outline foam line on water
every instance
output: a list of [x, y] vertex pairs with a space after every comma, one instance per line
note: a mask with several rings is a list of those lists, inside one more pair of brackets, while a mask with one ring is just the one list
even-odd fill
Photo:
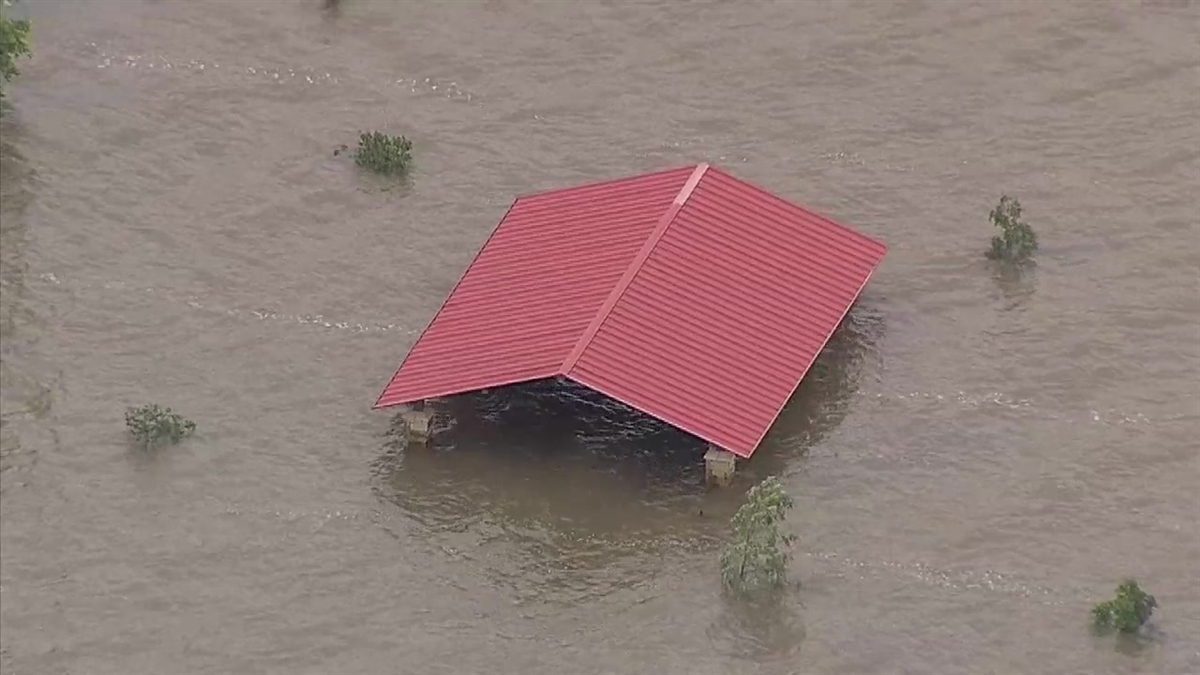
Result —
[[[161, 55], [133, 53], [111, 53], [99, 47], [94, 43], [88, 43], [87, 47], [96, 58], [95, 67], [99, 69], [118, 69], [165, 73], [179, 73], [200, 74], [281, 84], [290, 83], [308, 85], [329, 85], [360, 79], [346, 74], [340, 75], [324, 69], [305, 67], [282, 68], [259, 65], [233, 64], [201, 59], [174, 59]], [[477, 94], [463, 89], [457, 82], [429, 77], [391, 77], [388, 85], [419, 95], [434, 95], [457, 101], [472, 103], [476, 102]]]
[[[1049, 408], [1029, 399], [1010, 396], [1001, 392], [972, 393], [964, 391], [942, 393], [925, 391], [872, 392], [859, 390], [856, 395], [886, 404], [892, 403], [905, 405], [913, 403], [954, 406], [963, 409], [983, 409], [1008, 410], [1031, 415], [1042, 415], [1072, 423], [1078, 422], [1114, 426], [1143, 426], [1152, 423], [1145, 414], [1114, 409], [1078, 411], [1063, 416], [1046, 413]], [[356, 333], [375, 332], [391, 332], [406, 336], [416, 335], [420, 330], [393, 323], [332, 318], [320, 314], [283, 312], [262, 307], [251, 309], [230, 308], [193, 296], [184, 297], [162, 289], [136, 287], [120, 281], [108, 281], [95, 284], [71, 284], [67, 287], [74, 291], [118, 292], [151, 295], [171, 303], [240, 319], [315, 326], [325, 329]], [[39, 279], [56, 286], [65, 285], [54, 273], [39, 274]]]
[[[859, 167], [868, 168], [868, 162], [857, 152], [836, 151], [823, 153], [818, 157], [822, 161], [837, 166]], [[873, 167], [894, 172], [915, 172], [915, 167], [907, 165], [896, 165], [886, 163]]]
[[1062, 593], [1055, 589], [1022, 581], [1016, 575], [1003, 573], [993, 570], [944, 570], [922, 562], [904, 563], [883, 560], [875, 561], [862, 561], [832, 552], [814, 552], [804, 554], [818, 566], [838, 570], [837, 575], [843, 577], [854, 576], [859, 580], [884, 576], [897, 576], [910, 578], [924, 584], [961, 592], [977, 592], [996, 593], [1032, 599], [1045, 605], [1064, 605], [1064, 600], [1058, 597]]
[[[1047, 412], [1050, 408], [1029, 399], [1013, 397], [1000, 392], [970, 393], [963, 391], [941, 393], [917, 391], [885, 392], [857, 391], [858, 396], [874, 399], [884, 403], [888, 402], [905, 403], [918, 402], [936, 405], [952, 405], [964, 409], [982, 409], [1011, 410], [1036, 415], [1047, 415], [1052, 418], [1062, 417]], [[1147, 425], [1152, 422], [1146, 415], [1136, 412], [1122, 411], [1110, 408], [1106, 410], [1090, 409], [1069, 414], [1065, 421], [1110, 425]]]
[[[345, 331], [354, 333], [375, 332], [392, 332], [404, 335], [415, 335], [418, 331], [394, 323], [359, 321], [332, 318], [319, 314], [293, 314], [262, 308], [249, 310], [237, 308], [223, 307], [219, 304], [192, 296], [183, 297], [166, 290], [144, 287], [136, 287], [117, 280], [95, 284], [72, 284], [67, 288], [76, 292], [85, 291], [116, 292], [130, 294], [150, 295], [165, 301], [199, 310], [242, 319], [316, 326], [324, 329]], [[57, 286], [64, 286], [63, 282], [53, 273], [39, 274], [41, 280]]]
[[[944, 569], [920, 561], [905, 563], [886, 560], [860, 560], [831, 551], [797, 552], [797, 556], [810, 560], [816, 574], [831, 574], [839, 578], [862, 581], [890, 577], [908, 578], [922, 584], [959, 592], [999, 594], [1024, 598], [1046, 605], [1065, 605], [1067, 596], [1073, 597], [1084, 593], [1041, 585], [1021, 579], [1019, 575], [990, 569]], [[391, 509], [339, 509], [293, 510], [264, 507], [249, 507], [212, 500], [218, 504], [220, 515], [236, 517], [258, 517], [293, 525], [306, 525], [315, 531], [330, 525], [360, 521], [381, 525], [400, 514], [389, 513]], [[658, 547], [647, 547], [645, 542], [632, 542], [585, 535], [586, 542], [608, 549], [629, 549], [650, 550]], [[711, 540], [700, 546], [688, 545], [689, 538], [666, 536], [658, 543], [705, 555], [711, 554], [713, 549]], [[482, 528], [483, 522], [471, 523], [468, 528]], [[479, 544], [487, 543], [489, 536]]]

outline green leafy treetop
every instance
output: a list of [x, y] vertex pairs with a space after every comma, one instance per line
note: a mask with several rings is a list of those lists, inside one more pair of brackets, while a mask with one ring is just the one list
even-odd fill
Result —
[[412, 159], [412, 142], [402, 136], [389, 136], [380, 132], [361, 133], [359, 145], [355, 153], [355, 162], [360, 166], [381, 174], [400, 174], [406, 171]]
[[721, 558], [721, 574], [724, 587], [729, 590], [740, 592], [782, 585], [786, 579], [786, 568], [789, 555], [787, 548], [794, 540], [794, 536], [780, 532], [780, 526], [793, 502], [775, 477], [770, 477], [748, 491], [746, 501], [734, 515], [731, 522], [733, 535]]
[[196, 424], [169, 409], [155, 404], [149, 404], [134, 408], [128, 408], [125, 414], [125, 422], [130, 433], [139, 444], [148, 449], [163, 443], [176, 444], [185, 437], [195, 432]]
[[[5, 16], [2, 10], [12, 4], [7, 0], [3, 0], [0, 4], [0, 83], [9, 81], [20, 73], [15, 62], [22, 56], [28, 57], [30, 53], [28, 38], [31, 23], [27, 20], [12, 20]], [[4, 95], [0, 89], [0, 96]]]
[[1030, 226], [1021, 220], [1022, 210], [1021, 204], [1017, 199], [1004, 195], [1001, 199], [999, 205], [989, 213], [990, 222], [1000, 230], [1000, 234], [992, 238], [988, 258], [1019, 262], [1027, 259], [1039, 248], [1036, 234]]
[[1093, 621], [1096, 628], [1101, 629], [1113, 628], [1126, 633], [1136, 632], [1150, 617], [1153, 611], [1158, 605], [1154, 597], [1142, 591], [1135, 580], [1130, 579], [1123, 582], [1117, 587], [1115, 598], [1098, 604], [1092, 610]]

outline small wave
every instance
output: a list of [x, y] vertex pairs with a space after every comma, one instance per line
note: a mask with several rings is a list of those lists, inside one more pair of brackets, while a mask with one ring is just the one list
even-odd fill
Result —
[[824, 161], [831, 164], [839, 164], [857, 166], [865, 166], [866, 163], [858, 153], [839, 151], [837, 152], [828, 152], [824, 153], [819, 157]]
[[[415, 330], [407, 330], [395, 324], [385, 324], [381, 323], [365, 324], [360, 322], [340, 321], [331, 321], [322, 315], [318, 314], [282, 314], [268, 310], [251, 310], [248, 314], [260, 321], [278, 321], [320, 326], [324, 328], [357, 332], [380, 331], [397, 331], [403, 334], [416, 334]], [[201, 308], [204, 307], [198, 303], [188, 303]], [[237, 314], [237, 309], [231, 311]]]
[[[134, 294], [148, 294], [169, 302], [186, 306], [192, 309], [206, 311], [243, 319], [307, 325], [333, 330], [341, 330], [355, 333], [388, 331], [406, 335], [416, 334], [416, 330], [406, 328], [394, 323], [353, 321], [330, 318], [320, 314], [297, 314], [280, 312], [263, 308], [249, 310], [244, 309], [224, 307], [208, 301], [202, 301], [194, 296], [183, 297], [162, 289], [143, 287], [136, 287], [119, 281], [96, 284], [70, 285], [71, 290], [80, 291], [113, 291]], [[43, 281], [56, 285], [64, 285], [54, 273], [44, 273], [38, 276]]]
[[380, 513], [374, 510], [366, 511], [357, 509], [337, 510], [333, 509], [311, 510], [285, 510], [265, 508], [251, 508], [241, 507], [235, 504], [223, 504], [220, 511], [221, 515], [234, 516], [246, 516], [259, 517], [283, 521], [289, 523], [308, 522], [320, 527], [332, 521], [353, 521], [362, 520], [373, 521], [380, 517]]
[[[914, 579], [922, 583], [958, 591], [974, 591], [1004, 594], [1036, 599], [1045, 604], [1060, 605], [1064, 602], [1054, 596], [1060, 595], [1055, 589], [1026, 582], [1013, 575], [990, 570], [944, 570], [921, 562], [901, 563], [883, 560], [877, 561], [861, 561], [831, 552], [807, 553], [816, 564], [847, 570], [861, 579], [885, 575], [902, 576]], [[845, 576], [848, 572], [842, 571], [838, 575]]]
[[437, 94], [449, 99], [467, 102], [473, 102], [476, 97], [473, 93], [460, 88], [457, 82], [440, 80], [428, 77], [423, 78], [396, 79], [395, 84], [405, 87], [413, 94], [429, 93]]
[[[1046, 605], [1064, 605], [1067, 597], [1077, 595], [1071, 589], [1053, 588], [1028, 581], [1015, 574], [989, 569], [944, 569], [920, 561], [904, 563], [887, 560], [862, 560], [829, 551], [796, 553], [812, 562], [816, 574], [861, 581], [891, 577], [909, 578], [922, 584], [958, 592], [996, 594], [1025, 598]], [[574, 572], [593, 567], [597, 561], [610, 561], [613, 553], [638, 553], [659, 556], [672, 549], [682, 554], [711, 553], [711, 541], [701, 544], [690, 537], [664, 537], [655, 542], [615, 539], [592, 535], [576, 536], [555, 537], [555, 557], [564, 553], [561, 547], [571, 550], [570, 560], [557, 559], [553, 562], [541, 558], [533, 563], [544, 575], [559, 572]], [[284, 524], [308, 526], [316, 531], [332, 524], [362, 522], [385, 527], [390, 519], [403, 518], [401, 514], [379, 509], [337, 509], [293, 510], [264, 507], [245, 507], [235, 504], [218, 502], [219, 514], [228, 517], [248, 517], [278, 521]], [[522, 536], [509, 530], [506, 535], [497, 534], [480, 540], [477, 545], [482, 546], [499, 537]], [[458, 557], [474, 558], [465, 552], [442, 545], [443, 550]]]
[[[255, 65], [222, 63], [203, 59], [173, 59], [163, 55], [145, 54], [110, 53], [99, 48], [94, 42], [87, 45], [96, 58], [95, 68], [100, 69], [132, 69], [157, 72], [183, 72], [213, 74], [221, 73], [225, 76], [277, 83], [293, 83], [305, 85], [338, 84], [346, 80], [357, 79], [345, 74], [341, 75], [322, 69], [300, 67], [284, 68]], [[430, 77], [399, 77], [392, 80], [389, 84], [412, 94], [434, 95], [461, 102], [476, 102], [478, 95], [464, 89], [455, 81], [442, 80]]]
[[906, 400], [943, 401], [956, 404], [966, 408], [976, 408], [990, 406], [994, 406], [1012, 409], [1034, 408], [1034, 404], [1031, 400], [1014, 398], [999, 392], [974, 395], [961, 391], [950, 394], [945, 394], [929, 392], [918, 392], [872, 393], [859, 391], [860, 395], [881, 399]]
[[966, 409], [984, 409], [989, 408], [1013, 410], [1045, 415], [1055, 419], [1065, 418], [1069, 422], [1076, 422], [1109, 425], [1149, 425], [1152, 421], [1144, 414], [1113, 409], [1101, 410], [1092, 409], [1072, 413], [1060, 414], [1051, 413], [1049, 406], [1040, 405], [1033, 400], [1013, 397], [1000, 392], [991, 392], [974, 394], [963, 391], [948, 393], [914, 391], [910, 392], [874, 392], [858, 391], [857, 395], [882, 401], [889, 401], [909, 403], [914, 401], [928, 403], [953, 405]]
[[717, 151], [712, 148], [708, 142], [698, 137], [691, 137], [680, 140], [661, 142], [650, 148], [636, 152], [634, 156], [640, 159], [653, 158], [686, 157], [693, 156], [697, 152], [704, 154], [713, 161], [724, 163], [745, 163], [749, 162], [749, 157], [741, 154], [713, 154]]
[[[1114, 409], [1100, 410], [1094, 409], [1063, 414], [1050, 413], [1050, 408], [1030, 399], [1014, 397], [1000, 392], [971, 393], [964, 391], [944, 393], [924, 391], [872, 392], [859, 390], [856, 395], [884, 403], [891, 402], [906, 404], [917, 402], [936, 405], [952, 405], [964, 409], [985, 409], [1008, 410], [1046, 416], [1052, 419], [1065, 419], [1070, 423], [1098, 424], [1112, 426], [1140, 426], [1152, 424], [1150, 418], [1144, 414]], [[243, 319], [305, 325], [356, 333], [371, 332], [392, 332], [403, 335], [416, 335], [420, 330], [393, 323], [361, 321], [328, 317], [321, 314], [283, 312], [263, 307], [252, 309], [228, 308], [193, 296], [183, 297], [161, 289], [133, 287], [121, 281], [96, 284], [70, 285], [74, 291], [101, 290], [154, 295], [170, 302], [187, 306], [191, 308]], [[63, 285], [62, 281], [53, 273], [43, 273], [38, 276], [43, 281], [56, 285]]]
[[[160, 55], [134, 54], [110, 54], [101, 50], [97, 52], [98, 60], [94, 67], [99, 69], [120, 68], [162, 72], [169, 71], [189, 71], [214, 73], [222, 69], [222, 64], [214, 61], [191, 59], [186, 61], [170, 59]], [[240, 73], [265, 80], [282, 81], [295, 81], [313, 84], [323, 81], [334, 83], [339, 81], [338, 77], [328, 72], [307, 68], [278, 68], [247, 66], [240, 67], [225, 64], [224, 72]]]
[[704, 142], [699, 137], [690, 137], [685, 139], [674, 141], [664, 141], [658, 144], [653, 148], [635, 153], [638, 158], [669, 156], [680, 155], [686, 153], [689, 148], [695, 147], [700, 145]]
[[[842, 151], [822, 153], [819, 157], [820, 160], [830, 164], [842, 166], [867, 167], [868, 163], [859, 153]], [[916, 169], [912, 166], [887, 164], [879, 165], [872, 165], [887, 171], [900, 172], [912, 172]]]

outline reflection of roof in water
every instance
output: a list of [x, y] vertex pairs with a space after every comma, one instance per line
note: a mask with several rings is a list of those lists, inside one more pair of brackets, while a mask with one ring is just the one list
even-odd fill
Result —
[[394, 375], [375, 405], [381, 407], [561, 375], [741, 456], [749, 457], [870, 277], [886, 250], [880, 243], [703, 164], [517, 198]]

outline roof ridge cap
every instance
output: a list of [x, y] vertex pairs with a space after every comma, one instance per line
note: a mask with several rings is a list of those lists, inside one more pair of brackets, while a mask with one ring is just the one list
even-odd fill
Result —
[[695, 168], [655, 227], [639, 251], [616, 284], [564, 361], [560, 369], [560, 375], [568, 375], [593, 339], [621, 297], [626, 291], [646, 260], [668, 229], [678, 213], [686, 203], [710, 167], [708, 163], [700, 162]]

